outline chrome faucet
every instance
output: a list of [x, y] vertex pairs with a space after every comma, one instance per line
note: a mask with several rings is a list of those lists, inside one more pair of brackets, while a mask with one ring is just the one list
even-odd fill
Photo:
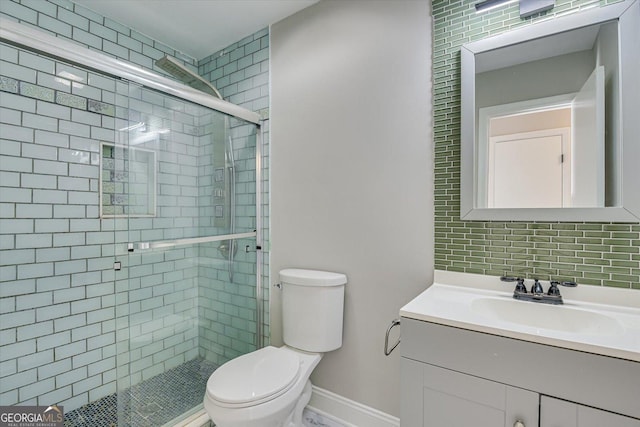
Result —
[[543, 288], [538, 279], [534, 279], [535, 282], [534, 283], [531, 289], [531, 293], [534, 294], [544, 294], [544, 292]]
[[559, 290], [558, 285], [561, 285], [567, 287], [576, 287], [578, 283], [571, 281], [565, 281], [561, 282], [553, 280], [550, 281], [550, 285], [546, 294], [540, 282], [536, 277], [529, 293], [525, 285], [525, 279], [506, 276], [503, 276], [499, 279], [504, 282], [517, 282], [513, 295], [514, 299], [536, 302], [558, 305], [563, 303], [562, 297]]

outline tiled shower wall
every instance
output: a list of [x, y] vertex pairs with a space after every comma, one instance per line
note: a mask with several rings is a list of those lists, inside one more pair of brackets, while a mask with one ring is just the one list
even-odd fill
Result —
[[[115, 375], [122, 376], [122, 365], [132, 369], [133, 383], [159, 372], [158, 362], [168, 368], [197, 352], [198, 339], [194, 329], [186, 326], [180, 352], [166, 351], [165, 344], [176, 345], [171, 339], [163, 341], [163, 348], [145, 349], [137, 344], [118, 360], [119, 371], [116, 375], [116, 329], [115, 310], [119, 306], [118, 316], [140, 310], [130, 332], [146, 333], [155, 327], [140, 313], [177, 303], [182, 310], [190, 310], [198, 297], [195, 278], [204, 272], [188, 260], [208, 255], [194, 247], [137, 257], [116, 276], [112, 268], [114, 242], [139, 239], [176, 238], [175, 229], [152, 223], [152, 219], [135, 219], [128, 223], [97, 219], [97, 142], [114, 140], [113, 83], [96, 74], [69, 68], [72, 72], [86, 75], [86, 81], [74, 83], [57, 78], [51, 70], [51, 60], [2, 47], [3, 99], [2, 119], [9, 132], [2, 131], [2, 147], [8, 169], [1, 179], [3, 203], [2, 257], [2, 324], [3, 361], [0, 374], [15, 387], [0, 396], [0, 404], [37, 403], [61, 402], [67, 411], [115, 391]], [[197, 61], [143, 35], [66, 0], [28, 1], [0, 1], [0, 14], [21, 21], [157, 72], [152, 62], [166, 53], [178, 58], [195, 70]], [[234, 45], [221, 79], [229, 75], [223, 96], [268, 117], [268, 35], [263, 31]], [[242, 253], [237, 258], [246, 261], [235, 278], [242, 286], [224, 286], [226, 266], [206, 267], [207, 275], [230, 294], [222, 295], [229, 317], [221, 316], [215, 322], [221, 337], [230, 336], [228, 350], [220, 350], [226, 359], [248, 347], [249, 337], [240, 335], [239, 315], [251, 305], [248, 287], [251, 255]], [[157, 281], [181, 283], [182, 300], [147, 293]], [[248, 206], [255, 197], [248, 187], [252, 174], [245, 171], [240, 179], [244, 194], [239, 194], [239, 203]], [[237, 159], [248, 164], [253, 153], [250, 144], [236, 143]], [[133, 301], [122, 300], [129, 285], [128, 272], [137, 288]], [[220, 53], [202, 61], [213, 71], [212, 57], [225, 55]], [[69, 157], [71, 151], [82, 154], [83, 161]], [[253, 40], [259, 40], [260, 50], [249, 45]], [[189, 214], [184, 216], [181, 225], [188, 227]], [[14, 170], [30, 163], [32, 170]], [[168, 188], [169, 194], [182, 191]], [[54, 64], [54, 70], [64, 65]]]
[[269, 96], [269, 37], [268, 30], [266, 28], [198, 61], [198, 71], [201, 76], [212, 83], [221, 93], [225, 100], [253, 111], [259, 112], [263, 118], [268, 118]]
[[[3, 45], [3, 62], [0, 73], [18, 68], [21, 72], [3, 77], [1, 166], [2, 238], [2, 274], [0, 292], [2, 299], [2, 404], [62, 402], [69, 410], [115, 391], [115, 378], [123, 379], [122, 385], [136, 383], [197, 356], [197, 331], [194, 318], [197, 296], [196, 249], [177, 249], [145, 254], [126, 255], [125, 242], [197, 236], [197, 136], [187, 133], [194, 128], [194, 116], [163, 111], [171, 122], [171, 140], [157, 140], [158, 166], [158, 215], [154, 218], [100, 219], [99, 205], [100, 142], [118, 143], [117, 129], [128, 126], [129, 101], [138, 96], [158, 114], [164, 107], [163, 100], [130, 92], [127, 84]], [[74, 83], [52, 75], [62, 70], [75, 77]], [[34, 83], [54, 80], [59, 86], [54, 90]], [[122, 271], [113, 272], [114, 256], [123, 263]], [[180, 156], [175, 154], [178, 145], [184, 149]]]
[[488, 12], [476, 14], [473, 2], [462, 0], [433, 0], [434, 28], [434, 111], [435, 169], [435, 269], [501, 276], [506, 273], [531, 278], [576, 280], [580, 283], [640, 289], [640, 224], [595, 223], [479, 221], [460, 221], [460, 48], [463, 44], [498, 34], [548, 18], [571, 13], [578, 13], [586, 7], [603, 7], [616, 1], [570, 0], [557, 0], [553, 11], [522, 20], [519, 16], [518, 4], [510, 4]]
[[[117, 376], [120, 387], [136, 384], [192, 359], [198, 355], [197, 302], [199, 281], [197, 264], [198, 248], [190, 246], [175, 247], [162, 250], [127, 252], [126, 242], [166, 240], [200, 236], [200, 218], [198, 184], [201, 178], [199, 170], [201, 135], [200, 117], [205, 109], [132, 84], [117, 83], [128, 87], [119, 91], [117, 111], [123, 110], [122, 120], [116, 120], [116, 130], [140, 123], [147, 123], [144, 128], [116, 134], [116, 143], [122, 143], [127, 137], [132, 147], [120, 157], [131, 158], [131, 149], [145, 149], [155, 153], [157, 204], [155, 217], [132, 217], [116, 221], [115, 254], [118, 261], [122, 260], [124, 269], [116, 274], [116, 310]], [[127, 169], [121, 166], [120, 171], [129, 181], [129, 189], [139, 180], [131, 176], [133, 169], [130, 160]]]
[[[245, 246], [255, 247], [255, 239], [240, 239], [235, 241], [236, 251], [230, 266], [226, 254], [219, 250], [220, 243], [204, 244], [199, 245], [198, 277], [200, 284], [198, 291], [198, 336], [200, 356], [220, 365], [237, 356], [255, 350], [255, 312], [256, 256], [255, 251], [245, 251]], [[226, 185], [219, 187], [219, 178], [224, 169], [224, 179], [229, 180], [229, 163], [224, 160], [224, 145], [232, 143], [235, 161], [236, 224], [233, 233], [245, 233], [255, 230], [255, 127], [235, 119], [225, 118], [220, 115], [201, 118], [201, 138], [199, 164], [200, 176], [198, 188], [200, 216], [200, 236], [226, 234], [231, 232], [228, 214], [230, 210], [229, 189]], [[216, 216], [216, 207], [226, 201], [224, 217]], [[219, 142], [214, 145], [206, 142], [213, 137]], [[224, 197], [217, 196], [216, 189], [221, 190], [225, 193]], [[219, 131], [227, 127], [230, 133]], [[228, 241], [222, 244], [230, 245]]]
[[[73, 96], [71, 80], [53, 78], [56, 68], [84, 78], [84, 83], [88, 83], [88, 73], [2, 45], [2, 90], [0, 94], [2, 133], [0, 167], [2, 171], [0, 197], [2, 209], [0, 258], [2, 262], [0, 293], [2, 305], [0, 324], [2, 329], [1, 368], [3, 391], [0, 400], [5, 405], [20, 402], [37, 403], [37, 396], [52, 402], [64, 402], [73, 407], [114, 391], [115, 367], [115, 308], [113, 258], [105, 258], [103, 250], [113, 252], [114, 221], [103, 230], [98, 215], [98, 140], [114, 141], [115, 83], [106, 79], [93, 79]], [[100, 114], [88, 109], [89, 95], [94, 103], [108, 101], [107, 114]]]
[[[198, 61], [199, 74], [218, 88], [225, 99], [250, 110], [258, 112], [264, 120], [262, 124], [262, 183], [263, 275], [262, 279], [264, 296], [263, 301], [264, 322], [263, 337], [265, 344], [269, 339], [269, 237], [269, 177], [268, 173], [269, 163], [269, 36], [268, 29], [264, 29]], [[249, 213], [255, 207], [255, 194], [247, 185], [240, 182], [238, 189], [239, 198], [245, 206], [246, 215], [242, 214], [246, 219], [255, 215]], [[250, 144], [240, 151], [236, 146], [236, 158], [240, 166], [247, 170], [252, 169], [248, 163], [255, 161], [253, 149], [255, 145]], [[253, 175], [244, 174], [239, 177], [248, 183], [254, 179]], [[237, 298], [242, 302], [245, 295], [238, 293]]]

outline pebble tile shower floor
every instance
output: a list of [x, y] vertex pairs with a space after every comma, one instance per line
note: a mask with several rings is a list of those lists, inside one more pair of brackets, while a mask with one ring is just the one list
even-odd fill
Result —
[[[117, 394], [112, 394], [65, 414], [64, 427], [158, 427], [179, 416], [202, 402], [208, 378], [218, 366], [202, 358], [196, 358], [166, 372], [145, 381]], [[118, 424], [118, 410], [122, 413]]]

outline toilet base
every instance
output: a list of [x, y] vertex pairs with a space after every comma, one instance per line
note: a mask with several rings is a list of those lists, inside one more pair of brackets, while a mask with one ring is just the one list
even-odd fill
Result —
[[311, 382], [307, 380], [303, 391], [293, 411], [290, 415], [285, 422], [282, 427], [303, 427], [302, 420], [303, 413], [304, 409], [310, 401], [312, 392]]

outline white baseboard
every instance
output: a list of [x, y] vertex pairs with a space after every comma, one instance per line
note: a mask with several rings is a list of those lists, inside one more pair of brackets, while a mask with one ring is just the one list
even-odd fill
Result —
[[[180, 421], [172, 427], [206, 427], [211, 425], [209, 416], [207, 414], [204, 408], [202, 408], [195, 413], [188, 417]], [[162, 427], [167, 427], [166, 425]]]
[[[316, 386], [312, 386], [312, 396], [308, 406], [308, 410], [320, 416], [324, 421], [321, 425], [341, 427], [399, 427], [400, 423], [399, 419], [376, 409], [372, 408]], [[208, 424], [210, 420], [204, 409], [202, 409], [178, 423], [175, 427], [200, 427]], [[309, 414], [312, 418], [314, 414]]]
[[346, 427], [399, 427], [400, 423], [399, 418], [390, 415], [378, 410], [354, 401], [324, 389], [312, 385], [312, 396], [308, 406], [309, 410], [334, 421]]

